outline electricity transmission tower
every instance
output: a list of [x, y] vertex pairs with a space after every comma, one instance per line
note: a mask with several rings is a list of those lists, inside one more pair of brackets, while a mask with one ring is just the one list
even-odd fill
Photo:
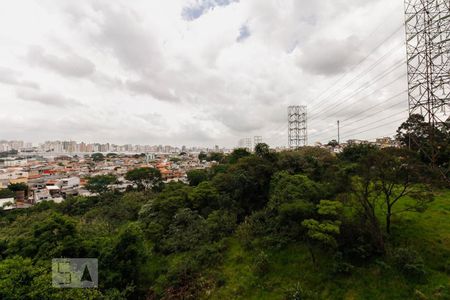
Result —
[[250, 153], [252, 150], [252, 142], [251, 138], [243, 138], [238, 141], [238, 147], [240, 148], [244, 148], [248, 150]]
[[289, 148], [294, 149], [303, 146], [307, 146], [307, 110], [306, 106], [288, 106], [288, 144]]
[[450, 1], [446, 0], [405, 0], [406, 20], [405, 24], [406, 30], [406, 41], [408, 70], [409, 100], [409, 110], [410, 114], [421, 114], [427, 121], [433, 125], [442, 122], [441, 117], [450, 107]]
[[446, 112], [450, 107], [450, 0], [405, 0], [405, 9], [406, 19], [405, 23], [408, 75], [409, 114], [419, 114], [423, 116], [429, 127], [429, 140], [432, 150], [429, 154], [433, 163], [435, 159], [436, 149], [434, 149], [434, 131], [437, 124], [444, 124], [444, 117]]
[[263, 139], [262, 136], [254, 136], [254, 146], [255, 148], [258, 144], [263, 143]]

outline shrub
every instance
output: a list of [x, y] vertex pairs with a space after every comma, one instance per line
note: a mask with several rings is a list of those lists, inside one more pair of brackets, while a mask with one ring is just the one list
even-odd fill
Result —
[[248, 250], [258, 245], [254, 245], [258, 243], [258, 239], [264, 237], [271, 237], [273, 233], [272, 229], [276, 226], [272, 223], [273, 219], [269, 211], [262, 210], [254, 213], [246, 218], [243, 223], [240, 224], [237, 229], [237, 235], [243, 247]]
[[353, 265], [345, 261], [341, 252], [337, 252], [334, 257], [334, 262], [332, 267], [334, 275], [335, 274], [349, 275], [353, 271], [354, 267]]
[[297, 283], [295, 286], [287, 290], [285, 294], [285, 299], [288, 300], [299, 300], [312, 299], [316, 299], [315, 294], [311, 291], [306, 289], [299, 284], [301, 283]]
[[255, 273], [261, 276], [268, 272], [270, 263], [269, 260], [268, 255], [263, 251], [261, 251], [255, 258], [253, 264], [254, 262], [254, 269]]
[[449, 274], [450, 276], [450, 259], [448, 259], [442, 266], [441, 270], [447, 274]]
[[434, 289], [433, 294], [433, 299], [439, 299], [446, 300], [450, 299], [450, 284], [446, 284], [448, 285], [441, 285]]
[[395, 267], [400, 271], [406, 276], [412, 278], [418, 279], [422, 279], [426, 275], [425, 266], [422, 257], [414, 250], [410, 248], [396, 248], [393, 253], [393, 259]]

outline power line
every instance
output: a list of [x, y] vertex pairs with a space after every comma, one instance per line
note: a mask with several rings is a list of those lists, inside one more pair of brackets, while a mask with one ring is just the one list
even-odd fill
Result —
[[[386, 123], [370, 128], [362, 131], [356, 132], [350, 132], [346, 135], [342, 136], [341, 139], [346, 138], [368, 132], [381, 128], [381, 127], [389, 125], [400, 122], [401, 121], [406, 119], [403, 117], [387, 123]], [[328, 140], [329, 140], [333, 138], [332, 136], [331, 138], [325, 139]]]
[[[362, 120], [367, 119], [367, 112], [369, 112], [373, 109], [378, 107], [389, 102], [394, 99], [406, 93], [407, 91], [408, 90], [403, 90], [403, 91], [392, 96], [388, 98], [383, 101], [357, 112], [346, 118], [342, 120], [340, 120], [341, 124], [356, 117], [361, 117], [355, 121], [354, 121], [350, 123], [355, 123]], [[382, 109], [376, 113], [372, 113], [372, 116], [394, 107], [398, 105], [403, 103], [403, 99], [402, 101], [397, 102], [392, 105]], [[313, 136], [317, 136], [317, 134], [313, 134]], [[345, 125], [346, 126], [349, 124]]]
[[[384, 110], [382, 110], [378, 112], [371, 115], [371, 116], [359, 119], [346, 124], [340, 126], [341, 129], [347, 127], [351, 125], [359, 122], [368, 118], [370, 118], [378, 114], [379, 113], [384, 112]], [[364, 125], [361, 127], [365, 127], [376, 123], [390, 118], [395, 116], [399, 114], [400, 113], [407, 112], [407, 110], [402, 110], [404, 111], [397, 112], [388, 116], [370, 123]], [[322, 131], [322, 132], [311, 135], [310, 137], [315, 137], [320, 136], [334, 129], [327, 129], [329, 130]], [[344, 122], [340, 121], [340, 125], [341, 124]], [[399, 103], [395, 104], [398, 105]]]
[[[385, 43], [393, 37], [399, 30], [403, 28], [403, 24], [398, 27], [386, 38], [380, 43], [366, 56], [355, 65], [354, 66], [350, 68], [350, 70], [345, 73], [336, 81], [329, 87], [326, 89], [316, 97], [314, 98], [320, 98], [334, 87], [335, 87], [338, 82], [339, 82], [363, 63], [373, 54]], [[312, 101], [313, 98], [308, 99]], [[324, 98], [321, 102], [325, 100]]]
[[[271, 143], [274, 144], [275, 144], [279, 142], [283, 139], [286, 139], [287, 142], [287, 132], [288, 124], [286, 123], [278, 129], [277, 128], [277, 133], [270, 136], [271, 137], [267, 140], [274, 138], [275, 136], [275, 141]], [[282, 131], [284, 135], [280, 134]]]
[[[335, 104], [334, 108], [336, 108], [349, 101], [355, 96], [360, 93], [363, 92], [387, 76], [395, 71], [405, 63], [403, 60], [402, 62], [398, 63], [381, 74], [378, 75], [370, 84], [362, 86], [352, 94], [345, 97], [345, 96], [338, 100], [336, 106]], [[323, 114], [329, 112], [333, 107], [329, 107], [317, 112], [315, 113], [317, 114]], [[395, 82], [401, 78], [401, 77], [406, 76], [406, 72], [405, 74], [401, 75], [392, 82], [391, 83]], [[312, 120], [316, 119], [318, 117], [313, 117]]]
[[[369, 111], [374, 108], [386, 103], [395, 98], [401, 95], [406, 93], [408, 91], [406, 90], [403, 91], [383, 101], [368, 108], [365, 108], [364, 111]], [[349, 117], [345, 119], [340, 122], [344, 122], [348, 120], [353, 118], [354, 117]], [[384, 109], [387, 109], [392, 108], [390, 107], [386, 108]], [[400, 104], [400, 102], [396, 104], [396, 105]], [[358, 115], [360, 115], [359, 113]]]
[[[371, 96], [377, 92], [391, 85], [399, 80], [407, 74], [402, 73], [402, 74], [393, 80], [389, 82], [380, 88], [375, 90], [369, 94], [363, 97], [356, 101], [357, 102], [364, 100]], [[335, 115], [340, 112], [344, 110], [347, 106], [344, 106], [344, 107], [333, 114], [325, 117], [323, 118], [325, 119]], [[331, 109], [341, 106], [339, 104], [324, 111], [324, 113], [331, 111]], [[317, 115], [315, 116], [314, 116], [310, 119], [311, 121], [319, 118], [321, 116]], [[349, 98], [343, 102], [347, 102], [349, 100], [351, 100], [351, 98]]]
[[388, 51], [376, 61], [367, 69], [366, 69], [359, 73], [350, 80], [339, 90], [335, 93], [327, 96], [318, 103], [320, 105], [316, 106], [315, 107], [312, 103], [313, 107], [310, 112], [313, 112], [318, 109], [324, 104], [326, 103], [325, 100], [329, 100], [328, 99], [333, 96], [336, 96], [350, 86], [355, 82], [362, 78], [367, 74], [381, 64], [378, 64], [385, 59], [387, 57], [395, 53], [394, 49], [399, 49], [397, 44], [403, 44], [403, 42], [399, 43], [398, 43]]

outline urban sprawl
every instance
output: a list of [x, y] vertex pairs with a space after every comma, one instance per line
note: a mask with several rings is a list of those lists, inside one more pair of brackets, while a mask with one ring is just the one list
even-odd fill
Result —
[[[152, 146], [144, 145], [121, 145], [93, 143], [89, 144], [70, 141], [49, 141], [37, 146], [21, 141], [0, 141], [0, 209], [5, 210], [30, 207], [43, 201], [63, 202], [67, 197], [80, 195], [87, 196], [94, 194], [85, 187], [91, 177], [102, 175], [114, 175], [118, 180], [109, 187], [113, 190], [123, 191], [135, 184], [124, 177], [129, 171], [139, 168], [157, 168], [160, 172], [163, 182], [179, 181], [188, 183], [187, 172], [197, 169], [207, 169], [219, 162], [206, 159], [201, 154], [215, 153], [228, 154], [233, 150], [215, 146], [211, 148], [193, 147]], [[386, 137], [379, 138], [374, 142], [362, 140], [350, 140], [345, 143], [338, 143], [334, 141], [327, 144], [315, 143], [316, 147], [326, 148], [335, 153], [341, 152], [347, 145], [372, 143], [382, 147], [397, 147], [396, 140]], [[27, 185], [27, 190], [18, 192], [14, 194], [1, 193], [12, 185]], [[238, 147], [252, 151], [254, 147], [250, 138], [238, 140]], [[274, 151], [285, 151], [286, 147], [277, 147]], [[262, 142], [262, 138], [258, 137], [253, 144]]]

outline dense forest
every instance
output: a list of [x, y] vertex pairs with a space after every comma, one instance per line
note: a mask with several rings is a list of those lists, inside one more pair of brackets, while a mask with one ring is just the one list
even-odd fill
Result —
[[[190, 185], [179, 183], [162, 184], [158, 172], [142, 168], [126, 175], [135, 182], [136, 188], [123, 193], [109, 190], [108, 186], [113, 179], [106, 177], [92, 178], [88, 187], [98, 195], [90, 197], [72, 197], [61, 203], [45, 202], [26, 210], [0, 211], [0, 299], [16, 299], [450, 299], [450, 190], [444, 175], [449, 169], [450, 157], [449, 132], [440, 127], [435, 134], [439, 149], [432, 162], [427, 155], [427, 131], [423, 121], [413, 116], [399, 128], [397, 137], [404, 147], [380, 149], [370, 145], [349, 146], [336, 156], [326, 149], [307, 147], [275, 154], [266, 144], [258, 144], [253, 154], [244, 149], [236, 149], [229, 155], [214, 153], [201, 157], [219, 162], [209, 170], [193, 170], [188, 173]], [[59, 289], [51, 287], [51, 259], [60, 257], [91, 257], [99, 260], [99, 289]], [[411, 144], [411, 133], [415, 142]]]

